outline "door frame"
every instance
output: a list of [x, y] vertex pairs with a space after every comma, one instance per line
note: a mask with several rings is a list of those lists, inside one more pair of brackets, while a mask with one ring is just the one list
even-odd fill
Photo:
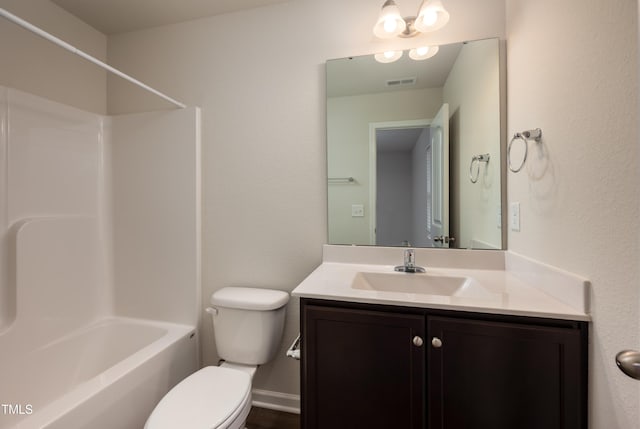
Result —
[[376, 134], [378, 130], [386, 130], [410, 128], [422, 128], [431, 126], [432, 119], [416, 119], [414, 120], [403, 120], [397, 121], [375, 122], [369, 123], [369, 215], [369, 240], [371, 245], [376, 245], [376, 200], [377, 186], [376, 182], [377, 172], [377, 155]]
[[[450, 148], [449, 125], [450, 115], [448, 103], [443, 103], [432, 121], [433, 129], [436, 130], [441, 129], [441, 133], [433, 132], [430, 135], [431, 142], [432, 166], [437, 164], [440, 171], [439, 175], [434, 174], [435, 168], [432, 168], [431, 221], [429, 228], [430, 233], [443, 238], [437, 248], [449, 248], [449, 243], [447, 237], [450, 237], [450, 209], [449, 205], [450, 199]], [[434, 141], [434, 137], [439, 134], [441, 135], [441, 145], [436, 145]], [[438, 154], [433, 150], [437, 146], [441, 147]], [[439, 214], [440, 219], [435, 215]]]

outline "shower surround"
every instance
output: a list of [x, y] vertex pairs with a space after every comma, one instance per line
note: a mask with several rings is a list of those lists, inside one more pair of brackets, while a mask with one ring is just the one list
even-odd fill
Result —
[[0, 428], [24, 428], [141, 427], [150, 411], [167, 390], [198, 367], [197, 339], [200, 287], [200, 136], [199, 110], [194, 108], [108, 117], [86, 112], [6, 87], [0, 89]]

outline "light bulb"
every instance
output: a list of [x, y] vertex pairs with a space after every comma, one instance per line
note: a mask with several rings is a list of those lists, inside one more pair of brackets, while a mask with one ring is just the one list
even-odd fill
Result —
[[437, 12], [433, 10], [429, 10], [422, 15], [424, 24], [429, 27], [433, 26], [436, 22], [438, 18], [438, 16]]
[[437, 30], [445, 26], [448, 22], [450, 17], [440, 0], [425, 0], [421, 6], [414, 24], [416, 29], [421, 32], [428, 32]]
[[378, 53], [374, 55], [375, 60], [381, 63], [391, 63], [396, 61], [402, 57], [403, 52], [401, 51], [386, 51], [382, 53]]
[[396, 20], [390, 17], [388, 17], [384, 20], [384, 24], [383, 27], [385, 32], [388, 33], [394, 33], [398, 26], [398, 24]]
[[439, 50], [439, 46], [424, 46], [422, 47], [414, 48], [409, 51], [409, 57], [414, 60], [418, 61], [425, 60], [432, 57], [437, 54]]
[[380, 38], [390, 38], [398, 35], [404, 31], [406, 27], [406, 24], [401, 15], [397, 6], [393, 0], [387, 0], [383, 6], [378, 19], [373, 29], [374, 35]]

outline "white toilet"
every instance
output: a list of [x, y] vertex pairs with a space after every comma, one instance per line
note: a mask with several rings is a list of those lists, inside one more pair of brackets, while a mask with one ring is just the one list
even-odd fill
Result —
[[287, 292], [266, 289], [235, 287], [226, 287], [215, 292], [211, 297], [212, 307], [206, 309], [212, 315], [216, 346], [219, 356], [225, 361], [219, 366], [205, 367], [186, 378], [167, 393], [154, 409], [145, 425], [145, 429], [239, 429], [244, 428], [244, 424], [251, 407], [251, 382], [258, 365], [266, 363], [273, 358], [279, 347], [284, 326], [285, 306], [290, 298]]

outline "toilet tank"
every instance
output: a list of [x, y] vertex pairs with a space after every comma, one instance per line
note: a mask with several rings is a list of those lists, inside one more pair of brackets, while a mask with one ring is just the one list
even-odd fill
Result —
[[248, 365], [259, 365], [270, 361], [275, 355], [280, 345], [285, 319], [285, 307], [289, 299], [289, 294], [283, 291], [257, 288], [237, 287], [225, 287], [213, 293], [211, 297], [212, 313], [215, 341], [218, 354], [224, 361]]

